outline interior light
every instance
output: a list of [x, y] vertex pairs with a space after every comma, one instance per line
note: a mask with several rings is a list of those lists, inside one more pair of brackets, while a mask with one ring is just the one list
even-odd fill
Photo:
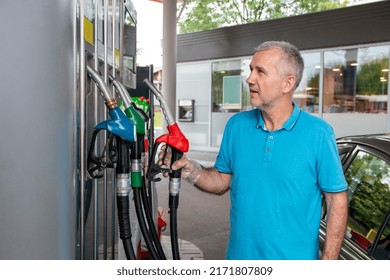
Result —
[[333, 68], [332, 71], [336, 72], [340, 71], [340, 68]]
[[358, 66], [358, 63], [354, 62], [356, 63], [351, 63], [350, 66]]
[[389, 69], [382, 69], [382, 72], [389, 72]]

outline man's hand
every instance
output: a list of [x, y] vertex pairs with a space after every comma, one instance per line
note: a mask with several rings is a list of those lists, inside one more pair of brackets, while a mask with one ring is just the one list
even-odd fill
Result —
[[[171, 150], [168, 148], [167, 150], [167, 144], [161, 147], [158, 159], [158, 165], [161, 166], [169, 167], [174, 170], [182, 169], [181, 178], [189, 180], [190, 183], [195, 184], [199, 180], [202, 170], [201, 165], [197, 162], [188, 158], [184, 155], [181, 159], [176, 161], [171, 165]], [[164, 172], [163, 176], [167, 177], [169, 172]]]

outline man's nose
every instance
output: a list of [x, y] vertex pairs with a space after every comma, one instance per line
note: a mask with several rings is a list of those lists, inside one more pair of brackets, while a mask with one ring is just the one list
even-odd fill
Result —
[[249, 85], [253, 85], [254, 84], [254, 80], [252, 76], [252, 71], [247, 78], [246, 81]]

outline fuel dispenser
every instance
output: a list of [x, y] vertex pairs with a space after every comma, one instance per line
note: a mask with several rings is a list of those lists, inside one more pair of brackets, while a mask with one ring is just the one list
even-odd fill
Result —
[[148, 179], [154, 181], [158, 181], [157, 174], [165, 171], [169, 171], [169, 197], [170, 219], [171, 248], [172, 246], [173, 259], [178, 260], [180, 259], [180, 255], [178, 242], [177, 225], [177, 212], [179, 201], [179, 197], [181, 186], [181, 170], [173, 170], [169, 167], [168, 169], [164, 169], [157, 165], [154, 160], [161, 144], [166, 144], [172, 151], [171, 164], [182, 157], [184, 153], [189, 150], [189, 142], [188, 140], [181, 131], [178, 125], [175, 121], [169, 108], [163, 96], [153, 84], [149, 80], [145, 79], [144, 82], [150, 89], [160, 103], [161, 108], [167, 123], [168, 133], [160, 136], [156, 139], [148, 171]]
[[[146, 161], [144, 150], [145, 150], [145, 143], [147, 143], [147, 125], [149, 118], [146, 113], [147, 109], [145, 103], [142, 109], [137, 106], [123, 85], [123, 84], [111, 77], [110, 78], [122, 100], [124, 105], [124, 111], [127, 116], [136, 125], [137, 141], [132, 145], [131, 152], [131, 187], [132, 185], [135, 200], [137, 215], [141, 230], [149, 251], [153, 259], [167, 259], [160, 243], [152, 213], [152, 208], [150, 204], [144, 174], [145, 166], [142, 166]], [[146, 217], [146, 225], [143, 216], [143, 211]]]
[[[102, 122], [96, 126], [92, 139], [89, 151], [88, 161], [87, 165], [88, 171], [92, 178], [100, 178], [105, 168], [115, 166], [116, 172], [116, 195], [118, 216], [118, 220], [120, 231], [120, 238], [122, 239], [127, 259], [136, 259], [131, 240], [131, 233], [129, 213], [129, 201], [128, 196], [130, 191], [129, 184], [129, 173], [130, 169], [129, 158], [129, 144], [137, 141], [136, 135], [135, 126], [124, 114], [116, 104], [116, 102], [100, 75], [93, 69], [89, 66], [87, 66], [88, 73], [98, 86], [109, 112], [111, 119]], [[100, 160], [104, 156], [97, 157], [93, 155], [93, 151], [95, 151], [96, 139], [97, 134], [102, 130], [106, 130], [109, 134], [108, 146], [106, 150], [110, 159], [110, 163]], [[111, 140], [114, 135], [116, 143]]]
[[[115, 114], [110, 113], [118, 108], [115, 101], [110, 95], [108, 90], [98, 73], [91, 68], [87, 67], [89, 75], [96, 81], [103, 93], [102, 95], [112, 119], [104, 121], [96, 126], [94, 135], [103, 129], [114, 135], [114, 141], [108, 140], [106, 149], [110, 162], [103, 162], [96, 157], [92, 156], [95, 147], [94, 136], [92, 140], [88, 160], [88, 171], [92, 177], [97, 178], [105, 168], [116, 168], [116, 185], [118, 214], [120, 231], [120, 237], [123, 242], [127, 259], [137, 259], [131, 237], [128, 194], [131, 186], [134, 196], [135, 209], [137, 214], [137, 219], [151, 258], [156, 260], [167, 259], [158, 237], [152, 215], [143, 174], [142, 156], [144, 148], [143, 144], [147, 134], [147, 116], [135, 105], [124, 86], [110, 75], [110, 80], [122, 99], [126, 116], [123, 112]], [[168, 133], [160, 136], [155, 141], [147, 175], [148, 181], [159, 181], [156, 175], [165, 171], [169, 171], [169, 198], [171, 245], [173, 259], [180, 260], [177, 229], [177, 213], [181, 183], [181, 170], [165, 169], [157, 165], [154, 160], [160, 144], [167, 144], [172, 151], [172, 163], [182, 157], [183, 153], [189, 150], [189, 141], [183, 134], [174, 119], [162, 95], [149, 80], [145, 79], [144, 83], [148, 86], [160, 103], [161, 108], [168, 124]], [[129, 134], [130, 129], [134, 131]], [[129, 171], [132, 177], [129, 178]], [[123, 124], [118, 127], [118, 123]]]
[[[127, 87], [135, 87], [136, 41], [136, 13], [131, 0], [124, 0], [102, 1], [90, 0], [92, 1], [78, 1], [77, 10], [77, 22], [74, 26], [76, 31], [75, 44], [77, 55], [75, 60], [78, 67], [77, 71], [80, 78], [76, 80], [79, 87], [79, 110], [80, 127], [78, 132], [79, 136], [79, 182], [78, 192], [80, 202], [79, 213], [88, 212], [89, 204], [91, 208], [89, 215], [82, 220], [83, 216], [79, 214], [78, 237], [76, 248], [77, 258], [84, 259], [113, 259], [122, 258], [135, 259], [136, 255], [133, 240], [139, 238], [136, 218], [132, 216], [134, 211], [130, 211], [133, 192], [130, 185], [130, 148], [137, 140], [136, 126], [126, 115], [119, 106], [114, 86], [110, 82], [110, 77], [124, 81]], [[92, 181], [92, 193], [91, 198], [85, 194], [89, 187], [88, 181]], [[103, 97], [104, 102], [100, 99], [99, 94]]]
[[[5, 84], [11, 84], [9, 98], [10, 104], [17, 104], [26, 110], [26, 114], [13, 118], [14, 125], [8, 128], [11, 133], [4, 135], [2, 159], [7, 163], [2, 169], [1, 185], [4, 192], [18, 199], [19, 186], [29, 185], [21, 202], [13, 203], [4, 196], [0, 204], [0, 212], [14, 215], [3, 215], [0, 233], [3, 239], [0, 252], [0, 259], [118, 259], [117, 245], [122, 242], [127, 260], [139, 258], [137, 248], [142, 235], [152, 259], [166, 259], [165, 253], [159, 241], [154, 216], [157, 211], [150, 183], [155, 183], [156, 165], [151, 161], [152, 147], [164, 142], [173, 148], [173, 157], [178, 158], [188, 150], [188, 140], [183, 136], [158, 91], [148, 83], [148, 92], [152, 91], [159, 100], [169, 124], [169, 134], [153, 139], [152, 109], [148, 115], [146, 100], [135, 100], [128, 93], [136, 87], [136, 12], [131, 0], [114, 0], [110, 1], [84, 0], [64, 1], [60, 0], [23, 2], [6, 0], [2, 1], [1, 18], [4, 23], [13, 22], [12, 27], [5, 29], [2, 62], [6, 69], [12, 70], [23, 62], [23, 68], [28, 75], [23, 75], [24, 82], [20, 83], [21, 71], [7, 71]], [[180, 172], [170, 172], [171, 239], [173, 243], [174, 258], [179, 259], [176, 219], [180, 186]], [[16, 159], [12, 151], [23, 149], [26, 133], [30, 136], [28, 149], [24, 149], [24, 160], [14, 163]], [[25, 49], [25, 44], [15, 44], [21, 38], [28, 38], [33, 55]], [[4, 116], [14, 115], [14, 106], [5, 106], [3, 112]], [[24, 120], [26, 115], [31, 116], [41, 125], [32, 126]], [[24, 176], [15, 173], [15, 163], [19, 166]], [[21, 63], [15, 64], [15, 56], [10, 54], [19, 54]], [[124, 110], [120, 109], [117, 94], [124, 105]], [[37, 101], [32, 107], [30, 102], [32, 94]], [[51, 137], [42, 136], [49, 127]], [[38, 153], [41, 160], [35, 160]], [[34, 232], [26, 231], [25, 226]], [[26, 28], [26, 21], [31, 28]], [[46, 73], [44, 80], [41, 73]]]

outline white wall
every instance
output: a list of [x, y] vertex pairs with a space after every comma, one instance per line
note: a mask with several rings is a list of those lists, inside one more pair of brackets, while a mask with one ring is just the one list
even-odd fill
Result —
[[375, 114], [353, 113], [335, 113], [331, 114], [324, 114], [323, 119], [330, 123], [334, 129], [336, 137], [341, 137], [351, 135], [371, 134], [375, 134], [387, 132], [387, 114]]
[[196, 149], [210, 147], [210, 128], [211, 110], [210, 106], [211, 102], [211, 66], [210, 62], [194, 62], [190, 63], [177, 64], [176, 106], [178, 106], [178, 100], [183, 99], [194, 99], [194, 123], [178, 122], [181, 129], [190, 142], [190, 149]]

